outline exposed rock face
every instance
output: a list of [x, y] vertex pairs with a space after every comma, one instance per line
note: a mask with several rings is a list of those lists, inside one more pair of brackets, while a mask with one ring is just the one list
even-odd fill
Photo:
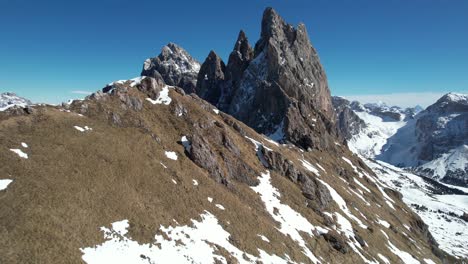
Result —
[[[288, 24], [271, 8], [267, 8], [263, 15], [261, 36], [253, 52], [243, 32], [241, 31], [224, 73], [211, 75], [213, 85], [198, 84], [197, 93], [224, 111], [239, 119], [257, 131], [268, 135], [277, 140], [286, 140], [305, 148], [325, 148], [330, 147], [330, 143], [335, 141], [334, 113], [326, 76], [315, 49], [311, 46], [305, 26], [301, 24], [296, 28]], [[207, 78], [210, 84], [210, 73], [217, 72], [209, 69], [222, 69], [221, 63], [213, 59], [214, 55], [210, 53], [205, 63], [212, 66], [202, 67], [198, 77], [198, 82]], [[214, 90], [208, 93], [206, 89]]]
[[222, 95], [222, 92], [225, 85], [225, 73], [226, 67], [224, 63], [220, 57], [212, 50], [202, 65], [199, 73], [197, 82], [196, 93], [201, 97], [216, 106], [219, 100]]
[[351, 103], [347, 100], [341, 97], [333, 96], [332, 99], [333, 106], [334, 106], [337, 118], [336, 122], [337, 126], [338, 132], [343, 139], [349, 140], [355, 135], [359, 133], [362, 129], [366, 127], [365, 122], [361, 119], [356, 114], [352, 109]]
[[299, 168], [295, 166], [293, 162], [289, 160], [279, 152], [269, 151], [262, 147], [261, 151], [265, 161], [265, 165], [269, 168], [287, 177], [292, 181], [299, 184], [303, 194], [308, 200], [308, 207], [309, 207], [318, 212], [326, 208], [333, 199], [328, 191], [323, 184], [320, 184], [315, 178], [310, 176]]
[[224, 86], [224, 90], [217, 104], [220, 109], [227, 109], [232, 102], [232, 100], [238, 89], [239, 88], [241, 79], [244, 72], [253, 58], [254, 54], [253, 48], [250, 45], [244, 31], [241, 30], [233, 50], [230, 55], [226, 69], [226, 80], [227, 82]]
[[197, 76], [200, 69], [200, 63], [193, 58], [184, 49], [173, 43], [170, 43], [163, 47], [161, 53], [156, 57], [147, 59], [144, 63], [143, 69], [141, 75], [144, 76], [155, 77], [155, 78], [160, 76], [166, 84], [183, 88], [185, 92], [190, 93], [195, 91]]

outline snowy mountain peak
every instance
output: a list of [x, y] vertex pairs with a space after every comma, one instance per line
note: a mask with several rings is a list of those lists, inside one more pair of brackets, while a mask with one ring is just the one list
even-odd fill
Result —
[[468, 112], [468, 95], [466, 94], [452, 93], [448, 93], [440, 98], [437, 102], [427, 108], [428, 112], [436, 112], [441, 114], [443, 113]]
[[446, 98], [454, 102], [457, 102], [468, 103], [468, 95], [466, 94], [454, 93], [452, 92], [447, 94], [440, 99], [442, 99]]
[[197, 76], [200, 69], [200, 63], [191, 56], [186, 50], [174, 43], [169, 43], [163, 47], [160, 54], [156, 57], [145, 60], [141, 75], [151, 77], [157, 78], [161, 77], [167, 85], [178, 86], [182, 88], [187, 92], [194, 92], [195, 89]]
[[0, 94], [0, 111], [3, 111], [11, 107], [16, 106], [25, 107], [28, 105], [32, 104], [32, 102], [22, 97], [18, 96], [14, 93], [9, 92], [5, 92]]

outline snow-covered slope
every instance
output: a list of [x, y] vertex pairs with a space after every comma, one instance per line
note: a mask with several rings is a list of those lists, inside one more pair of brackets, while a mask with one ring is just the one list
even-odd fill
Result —
[[468, 95], [450, 93], [445, 95], [432, 105], [420, 113], [392, 136], [388, 140], [377, 159], [381, 160], [400, 167], [410, 167], [417, 171], [425, 176], [449, 183], [466, 186], [468, 183], [468, 157], [467, 153], [468, 137]]
[[[408, 108], [404, 109], [394, 106], [390, 107], [381, 102], [373, 104], [362, 104], [356, 101], [351, 102], [341, 97], [333, 97], [333, 103], [338, 115], [338, 119], [339, 129], [343, 135], [347, 135], [348, 145], [352, 151], [361, 155], [372, 158], [382, 153], [382, 147], [386, 144], [388, 139], [392, 136], [401, 128], [413, 119], [414, 115], [418, 112], [418, 108]], [[352, 111], [355, 115], [343, 114]], [[340, 120], [344, 118], [353, 118], [353, 120]], [[356, 115], [361, 120], [354, 120]], [[359, 123], [364, 123], [364, 125], [355, 126]]]
[[7, 92], [5, 93], [1, 93], [0, 96], [0, 111], [3, 111], [11, 107], [16, 106], [24, 107], [31, 104], [31, 101], [28, 100], [24, 98], [20, 97], [13, 93]]
[[[341, 119], [352, 115], [340, 114], [350, 110], [366, 124], [353, 129], [345, 128], [339, 128], [346, 131], [341, 134], [352, 134], [347, 138], [349, 148], [354, 152], [369, 158], [375, 158], [396, 166], [408, 168], [421, 175], [448, 183], [464, 186], [468, 185], [468, 95], [453, 93], [447, 93], [436, 102], [425, 110], [419, 112], [419, 108], [410, 108], [404, 109], [397, 107], [389, 107], [381, 103], [363, 105], [357, 102], [351, 102], [344, 100], [333, 102], [341, 105], [334, 105], [338, 113], [338, 124], [347, 124], [351, 122]], [[352, 120], [355, 124], [357, 120]]]
[[[464, 193], [459, 189], [467, 191], [467, 188], [460, 188], [442, 184], [437, 182], [411, 173], [381, 161], [374, 161], [363, 158], [366, 163], [386, 185], [399, 191], [403, 196], [403, 201], [414, 211], [419, 215], [428, 226], [430, 231], [440, 248], [458, 257], [464, 257], [468, 256], [468, 223], [467, 219], [468, 209], [468, 193]], [[412, 228], [407, 227], [410, 233]]]
[[362, 155], [368, 157], [374, 157], [381, 154], [382, 148], [387, 142], [387, 139], [394, 135], [397, 131], [407, 123], [406, 121], [400, 119], [398, 120], [386, 120], [379, 116], [374, 115], [367, 111], [363, 111], [361, 112], [355, 111], [358, 117], [362, 119], [366, 124], [367, 126], [360, 131], [351, 138], [348, 143], [349, 148], [354, 152]]
[[433, 160], [418, 167], [417, 171], [426, 175], [431, 174], [437, 179], [444, 175], [455, 180], [457, 179], [463, 182], [465, 176], [464, 175], [466, 172], [468, 156], [468, 145], [463, 145], [457, 148], [452, 149], [448, 152], [441, 155], [440, 157]]

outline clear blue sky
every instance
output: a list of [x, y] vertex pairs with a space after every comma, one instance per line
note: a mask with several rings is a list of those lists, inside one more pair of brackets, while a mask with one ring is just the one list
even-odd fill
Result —
[[202, 62], [211, 49], [226, 59], [233, 46], [239, 30], [244, 29], [253, 44], [258, 38], [262, 13], [265, 7], [272, 6], [289, 22], [295, 25], [299, 22], [305, 22], [313, 44], [317, 49], [327, 72], [332, 93], [336, 95], [367, 95], [372, 94], [468, 91], [468, 1], [416, 0], [395, 0], [377, 1], [373, 0], [259, 1], [167, 1], [89, 0], [75, 1], [0, 0], [0, 92], [12, 91], [36, 101], [56, 103], [68, 99], [82, 96], [71, 91], [96, 91], [112, 80], [133, 78], [139, 75], [144, 59], [158, 55], [162, 46], [169, 42], [177, 43], [186, 49], [196, 58]]

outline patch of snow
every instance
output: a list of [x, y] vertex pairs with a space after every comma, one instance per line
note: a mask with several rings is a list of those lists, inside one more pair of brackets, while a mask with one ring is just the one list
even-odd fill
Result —
[[8, 186], [13, 180], [9, 179], [0, 179], [0, 191], [6, 189]]
[[266, 236], [259, 234], [257, 235], [264, 241], [270, 243], [270, 241]]
[[436, 264], [433, 260], [429, 259], [425, 259], [427, 258], [423, 259], [424, 262], [428, 264]]
[[391, 264], [391, 261], [390, 263], [389, 259], [382, 255], [383, 254], [378, 253], [378, 257], [386, 264]]
[[335, 189], [334, 189], [327, 183], [320, 179], [316, 179], [319, 181], [329, 190], [330, 194], [335, 202], [336, 202], [338, 206], [349, 218], [354, 220], [361, 228], [366, 229], [367, 229], [367, 226], [363, 224], [361, 220], [352, 214], [347, 205], [345, 201], [342, 197], [342, 196], [337, 193]]
[[28, 148], [28, 145], [26, 143], [22, 142], [21, 143], [22, 147], [27, 148]]
[[[366, 205], [367, 206], [371, 206], [371, 204], [360, 194], [356, 192], [352, 189], [349, 189], [350, 191], [363, 201]], [[365, 216], [364, 218], [366, 219]]]
[[213, 198], [212, 197], [208, 197], [207, 199], [211, 204], [213, 202]]
[[[361, 245], [354, 239], [355, 235], [352, 225], [344, 216], [337, 212], [334, 213], [334, 214], [336, 218], [336, 221], [338, 225], [337, 227], [338, 231], [339, 231], [345, 234], [345, 235], [348, 239], [347, 243], [353, 250], [355, 252], [363, 259], [365, 263], [376, 263], [371, 261], [364, 257], [364, 255], [358, 249], [362, 249]], [[331, 217], [331, 213], [327, 213], [329, 214], [327, 215]]]
[[223, 206], [220, 204], [215, 204], [215, 206], [221, 210], [225, 210], [224, 206]]
[[256, 140], [247, 136], [244, 136], [248, 139], [255, 145], [255, 150], [258, 157], [264, 167], [268, 168], [268, 164], [264, 158], [263, 154], [261, 150], [264, 148], [269, 151], [273, 151], [271, 149], [263, 145], [263, 144]]
[[265, 140], [270, 143], [276, 146], [280, 146], [279, 143], [267, 137], [264, 137]]
[[215, 114], [219, 114], [219, 110], [217, 109], [212, 109]]
[[167, 166], [161, 162], [160, 163], [166, 170], [167, 168]]
[[420, 264], [420, 262], [411, 256], [412, 255], [408, 253], [399, 249], [389, 241], [387, 241], [388, 243], [388, 248], [404, 262], [402, 263], [409, 264]]
[[172, 88], [169, 86], [165, 86], [159, 93], [158, 99], [154, 100], [150, 98], [147, 98], [145, 99], [153, 104], [161, 104], [168, 105], [170, 104], [172, 100], [170, 96], [169, 95], [169, 88]]
[[342, 157], [342, 159], [352, 167], [355, 172], [359, 174], [359, 172], [357, 168], [350, 160], [345, 157]]
[[173, 178], [172, 181], [174, 184], [177, 184], [177, 180], [176, 182]]
[[355, 183], [359, 185], [360, 187], [366, 191], [366, 192], [371, 193], [371, 191], [366, 187], [358, 180], [355, 178], [353, 178]]
[[75, 129], [81, 132], [91, 131], [93, 129], [87, 126], [83, 127], [85, 128], [78, 126], [74, 126]]
[[132, 79], [130, 79], [131, 84], [130, 82], [130, 87], [133, 87], [142, 83], [140, 82], [146, 78], [146, 76], [139, 76], [141, 77], [137, 77]]
[[324, 172], [326, 172], [326, 170], [318, 163], [315, 164]]
[[187, 138], [186, 136], [182, 136], [181, 140], [182, 144], [187, 152], [190, 152], [191, 148], [191, 143]]
[[189, 263], [214, 263], [218, 261], [222, 263], [227, 263], [227, 261], [219, 252], [218, 248], [222, 248], [227, 252], [239, 263], [253, 263], [258, 262], [269, 263], [273, 260], [277, 263], [287, 263], [289, 259], [283, 259], [275, 255], [270, 255], [262, 250], [259, 250], [261, 257], [257, 257], [240, 250], [230, 242], [230, 234], [220, 225], [218, 220], [214, 215], [206, 210], [200, 217], [200, 221], [192, 219], [192, 226], [160, 226], [159, 231], [164, 234], [155, 234], [153, 243], [140, 243], [131, 239], [128, 235], [128, 230], [129, 224], [127, 220], [112, 223], [112, 228], [100, 227], [104, 235], [105, 242], [99, 245], [93, 247], [81, 248], [82, 256], [83, 261], [89, 264], [106, 263]]
[[15, 153], [21, 158], [28, 159], [28, 154], [24, 153], [21, 149], [11, 149], [9, 150]]
[[303, 159], [300, 159], [300, 162], [301, 160], [303, 166], [308, 170], [311, 172], [313, 172], [316, 176], [320, 176], [320, 174], [318, 170], [309, 162]]
[[199, 184], [197, 180], [193, 179], [192, 182], [194, 186], [198, 186]]
[[390, 228], [390, 223], [387, 222], [387, 221], [379, 219], [377, 219], [377, 223], [378, 223], [383, 226], [387, 228]]
[[277, 189], [271, 184], [271, 179], [270, 172], [266, 170], [266, 173], [262, 173], [259, 179], [259, 185], [251, 188], [257, 193], [259, 194], [261, 199], [264, 203], [267, 211], [272, 217], [276, 221], [280, 224], [280, 228], [277, 229], [285, 235], [291, 237], [303, 249], [303, 253], [314, 263], [320, 262], [314, 255], [306, 245], [306, 243], [300, 232], [313, 236], [313, 231], [317, 231], [320, 233], [328, 233], [326, 229], [312, 225], [307, 219], [287, 205], [282, 203], [279, 199], [281, 195]]
[[173, 160], [177, 160], [178, 158], [177, 154], [175, 153], [177, 152], [171, 151], [165, 151], [165, 153], [166, 157]]

